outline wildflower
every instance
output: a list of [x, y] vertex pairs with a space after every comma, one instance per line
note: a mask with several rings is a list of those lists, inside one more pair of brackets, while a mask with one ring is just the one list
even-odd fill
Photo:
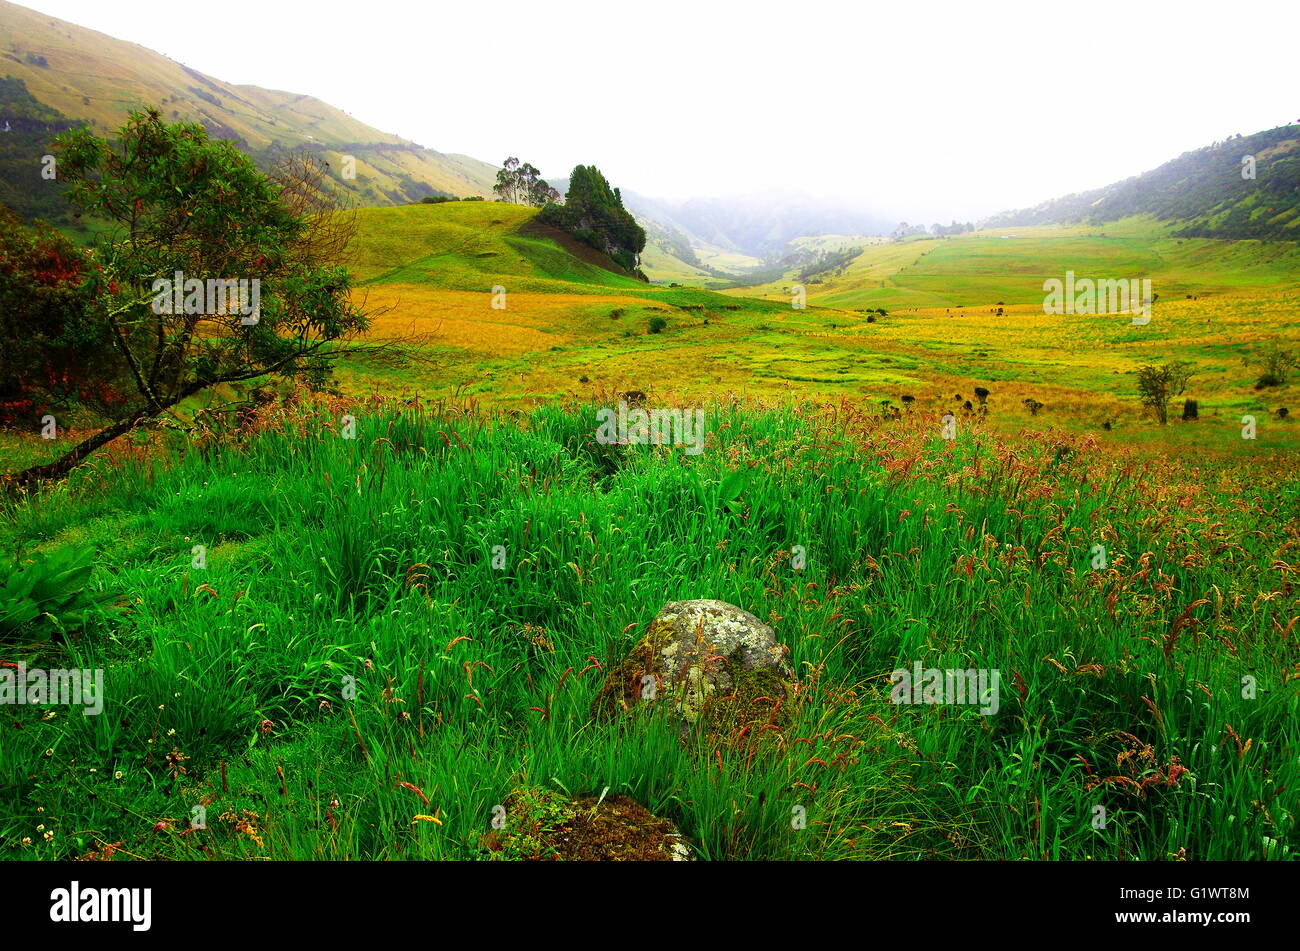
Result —
[[58, 714], [54, 711], [50, 710], [51, 711], [46, 711], [42, 718], [43, 721], [49, 721], [55, 719]]
[[44, 840], [48, 843], [52, 843], [54, 836], [54, 832], [51, 830], [44, 833]]
[[263, 735], [268, 735], [274, 730], [274, 723], [268, 719], [264, 719], [261, 723], [260, 727]]
[[42, 832], [46, 829], [45, 828], [44, 824], [38, 824], [35, 831]]
[[30, 847], [32, 841], [30, 837], [24, 837], [21, 841], [21, 845], [24, 847]]
[[115, 772], [114, 777], [117, 781], [123, 778], [123, 772], [119, 770]]

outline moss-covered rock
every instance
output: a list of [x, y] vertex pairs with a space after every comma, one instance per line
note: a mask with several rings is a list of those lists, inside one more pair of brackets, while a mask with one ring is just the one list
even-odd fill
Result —
[[524, 861], [679, 861], [689, 859], [689, 850], [672, 821], [654, 815], [630, 798], [620, 795], [571, 799], [550, 790], [527, 788], [513, 792], [506, 800], [503, 828], [484, 835], [482, 845], [491, 858]]
[[716, 600], [701, 599], [666, 604], [624, 661], [611, 670], [593, 702], [593, 715], [605, 717], [632, 710], [639, 702], [661, 704], [682, 722], [683, 730], [699, 724], [715, 732], [777, 718], [791, 691], [792, 672], [786, 658], [786, 648], [777, 642], [771, 628], [752, 614], [736, 606]]

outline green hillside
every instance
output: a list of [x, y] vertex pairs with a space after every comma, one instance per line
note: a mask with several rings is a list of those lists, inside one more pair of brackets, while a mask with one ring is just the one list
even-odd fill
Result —
[[1105, 187], [1049, 201], [1032, 208], [1004, 213], [984, 223], [985, 228], [1076, 222], [1099, 224], [1144, 214], [1172, 224], [1174, 236], [1207, 238], [1300, 239], [1300, 125], [1290, 125], [1246, 136], [1239, 135], [1183, 155], [1154, 170]]
[[[1084, 278], [1151, 278], [1154, 292], [1166, 298], [1300, 282], [1300, 243], [1173, 237], [1168, 226], [1148, 218], [1135, 218], [1100, 226], [1044, 226], [1003, 229], [942, 238], [923, 238], [870, 246], [841, 271], [805, 283], [808, 299], [822, 305], [852, 309], [883, 306], [890, 309], [969, 307], [982, 305], [1042, 303], [1044, 280], [1063, 277], [1067, 269]], [[755, 288], [736, 289], [733, 293], [789, 300], [789, 288], [798, 282], [794, 267], [780, 280]]]
[[[145, 48], [0, 0], [0, 80], [6, 84], [0, 103], [0, 129], [6, 123], [29, 134], [23, 137], [0, 136], [0, 159], [27, 170], [21, 180], [32, 197], [22, 210], [29, 213], [33, 204], [45, 218], [58, 218], [64, 210], [55, 186], [39, 180], [39, 156], [50, 151], [48, 140], [70, 122], [87, 123], [101, 135], [120, 129], [130, 111], [156, 107], [167, 121], [201, 122], [215, 137], [231, 139], [261, 163], [270, 164], [287, 149], [307, 150], [327, 162], [336, 185], [360, 204], [381, 205], [410, 202], [430, 194], [489, 195], [496, 167], [467, 156], [441, 153], [376, 129], [311, 96], [222, 82]], [[344, 179], [345, 155], [355, 160], [355, 178]]]

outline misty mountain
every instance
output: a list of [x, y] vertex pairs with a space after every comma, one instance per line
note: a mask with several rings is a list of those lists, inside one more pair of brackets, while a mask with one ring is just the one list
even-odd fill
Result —
[[769, 260], [780, 257], [793, 238], [830, 234], [865, 235], [887, 234], [898, 223], [868, 210], [835, 201], [793, 192], [772, 191], [731, 198], [698, 198], [676, 203], [624, 193], [628, 206], [634, 213], [723, 249]]

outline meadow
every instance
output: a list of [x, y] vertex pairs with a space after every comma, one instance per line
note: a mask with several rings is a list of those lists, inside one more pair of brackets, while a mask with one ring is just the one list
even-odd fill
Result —
[[[287, 389], [239, 418], [187, 404], [178, 424], [120, 441], [56, 487], [0, 506], [7, 589], [42, 605], [39, 624], [0, 628], [5, 663], [105, 669], [105, 713], [7, 706], [0, 724], [0, 856], [7, 858], [530, 858], [487, 843], [495, 808], [521, 789], [628, 796], [677, 825], [697, 859], [1294, 859], [1300, 852], [1300, 650], [1296, 626], [1300, 539], [1295, 424], [1277, 416], [1295, 385], [1256, 390], [1257, 363], [1272, 345], [1292, 345], [1300, 285], [1287, 246], [1171, 241], [1137, 221], [1092, 236], [1070, 228], [873, 246], [794, 310], [783, 284], [724, 293], [634, 280], [513, 206], [479, 202], [362, 210], [351, 262], [379, 339], [405, 339], [413, 359], [346, 363], [332, 394]], [[666, 601], [727, 600], [771, 623], [796, 673], [789, 720], [761, 731], [678, 730], [650, 707], [608, 722], [591, 716], [599, 686]], [[1145, 328], [1115, 316], [1045, 318], [1040, 282], [1067, 269], [1109, 277], [1152, 272], [1162, 296]], [[596, 412], [636, 389], [656, 405], [706, 407], [706, 450], [598, 443]], [[998, 711], [892, 703], [890, 672], [915, 665], [1000, 670], [1004, 689]], [[1190, 358], [1201, 419], [1158, 427], [1145, 417], [1132, 381], [1138, 365]], [[6, 469], [53, 450], [28, 436], [7, 435]], [[985, 413], [961, 409], [978, 385], [991, 390]], [[1243, 413], [1259, 416], [1257, 439], [1241, 438]], [[954, 439], [940, 431], [945, 411], [957, 414]]]
[[[596, 796], [605, 786], [676, 822], [700, 858], [1281, 858], [1295, 855], [1299, 653], [1295, 640], [1295, 474], [1249, 466], [1206, 473], [1105, 455], [1092, 439], [1045, 433], [1010, 445], [978, 425], [948, 442], [918, 417], [886, 421], [843, 407], [718, 405], [708, 414], [708, 451], [696, 458], [666, 447], [597, 445], [590, 407], [546, 407], [517, 422], [467, 415], [455, 406], [420, 412], [377, 400], [363, 407], [306, 400], [270, 409], [241, 429], [152, 465], [94, 464], [48, 496], [5, 513], [7, 547], [93, 552], [93, 587], [121, 605], [85, 635], [23, 646], [29, 662], [107, 669], [105, 715], [8, 709], [0, 827], [7, 857], [487, 858], [482, 842], [495, 806], [520, 787]], [[741, 604], [773, 624], [798, 674], [790, 724], [752, 738], [704, 733], [680, 742], [672, 724], [653, 714], [595, 722], [589, 708], [601, 678], [665, 601], [704, 596]], [[929, 668], [999, 668], [1007, 682], [999, 711], [891, 704], [889, 672], [918, 662]], [[343, 411], [358, 413], [355, 439], [343, 438]], [[190, 830], [194, 807], [206, 808], [207, 828]], [[1106, 568], [1094, 568], [1094, 544], [1107, 546]], [[807, 827], [792, 829], [793, 807], [806, 809]], [[793, 545], [805, 546], [806, 565], [793, 568]], [[205, 545], [205, 567], [194, 568], [193, 545]]]
[[[1228, 457], [1300, 450], [1296, 427], [1277, 410], [1295, 411], [1292, 387], [1256, 390], [1260, 364], [1272, 349], [1300, 349], [1300, 252], [1290, 244], [1168, 239], [1153, 222], [1136, 219], [1094, 230], [1068, 227], [1021, 229], [1009, 240], [999, 232], [871, 245], [843, 273], [806, 286], [807, 307], [791, 307], [793, 280], [719, 293], [688, 286], [640, 282], [597, 266], [584, 248], [531, 221], [534, 213], [520, 206], [455, 204], [362, 210], [352, 266], [363, 282], [364, 300], [382, 311], [373, 328], [376, 337], [416, 337], [430, 363], [350, 367], [343, 372], [348, 391], [468, 396], [485, 407], [524, 410], [554, 399], [594, 399], [611, 392], [671, 393], [689, 401], [732, 396], [777, 401], [805, 397], [901, 406], [905, 395], [935, 419], [973, 399], [976, 386], [991, 390], [986, 423], [1009, 435], [1032, 423], [1092, 434], [1108, 445]], [[1149, 325], [1134, 327], [1127, 315], [1044, 316], [1042, 281], [1068, 271], [1100, 277], [1150, 276], [1158, 296]], [[1196, 373], [1186, 395], [1199, 403], [1199, 423], [1153, 427], [1136, 388], [1138, 368], [1175, 359], [1190, 360]], [[1241, 440], [1241, 416], [1257, 418], [1256, 440]], [[492, 287], [505, 288], [504, 307], [494, 310]], [[653, 318], [666, 322], [660, 333], [647, 332]], [[1027, 398], [1044, 405], [1032, 416]]]

